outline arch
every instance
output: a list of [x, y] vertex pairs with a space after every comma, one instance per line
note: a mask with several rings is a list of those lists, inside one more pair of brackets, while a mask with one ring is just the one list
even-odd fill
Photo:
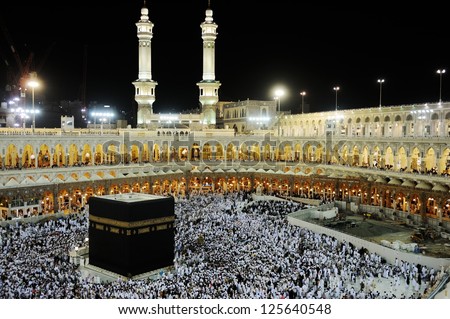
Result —
[[224, 152], [223, 145], [221, 143], [217, 143], [216, 146], [216, 159], [218, 160], [222, 160], [226, 159], [224, 157]]
[[400, 115], [396, 115], [394, 121], [395, 119], [395, 123], [396, 122], [402, 121], [402, 117]]
[[[159, 162], [160, 160], [160, 156], [161, 156], [160, 152], [160, 148], [159, 144], [156, 144], [156, 142], [153, 146], [153, 151], [152, 149], [153, 155], [153, 157], [152, 158], [154, 162]], [[187, 160], [187, 148], [186, 151], [183, 155], [183, 152], [182, 153], [183, 156], [182, 159]]]
[[239, 159], [245, 161], [249, 159], [249, 148], [245, 141], [240, 145], [239, 150]]
[[150, 162], [150, 154], [149, 145], [146, 143], [144, 143], [142, 149], [142, 156], [141, 160], [143, 163], [147, 163]]
[[390, 122], [390, 116], [388, 115], [387, 114], [384, 118], [384, 122]]
[[284, 160], [290, 162], [293, 160], [292, 153], [292, 147], [290, 143], [289, 143], [285, 145], [283, 149]]
[[265, 144], [263, 148], [263, 159], [266, 161], [271, 161], [272, 159], [270, 144]]
[[341, 154], [342, 164], [346, 165], [347, 163], [348, 165], [348, 146], [346, 145], [345, 144], [342, 148]]
[[48, 145], [44, 144], [43, 143], [40, 147], [40, 149], [38, 155], [38, 167], [43, 167], [41, 168], [50, 167], [51, 157]]
[[411, 153], [411, 170], [414, 172], [420, 172], [421, 170], [421, 161], [420, 150], [416, 147], [414, 147]]
[[240, 184], [240, 188], [246, 191], [251, 191], [252, 187], [252, 182], [250, 178], [246, 177], [242, 177], [239, 182]]
[[107, 147], [106, 162], [111, 165], [112, 165], [118, 162], [119, 160], [117, 155], [119, 154], [118, 151], [117, 146], [114, 144], [109, 144]]
[[84, 144], [83, 147], [81, 155], [81, 160], [84, 165], [89, 165], [91, 164], [92, 156], [91, 146], [88, 144]]
[[68, 157], [68, 165], [71, 166], [78, 166], [79, 162], [78, 161], [79, 159], [78, 148], [76, 144], [72, 144], [69, 146]]
[[439, 158], [438, 173], [446, 175], [450, 175], [450, 147], [449, 149], [448, 147], [443, 150], [440, 160]]
[[305, 144], [306, 162], [314, 162], [315, 160], [315, 155], [316, 147], [312, 145], [309, 143]]
[[421, 210], [422, 203], [418, 194], [412, 194], [411, 196], [410, 209], [410, 213], [415, 214], [420, 213], [420, 208]]
[[126, 143], [121, 143], [119, 147], [120, 151], [118, 158], [118, 162], [116, 163], [129, 164], [130, 160], [130, 158], [128, 146]]
[[136, 144], [132, 144], [131, 147], [130, 151], [131, 155], [131, 162], [135, 164], [136, 164], [140, 162], [140, 152], [139, 148]]
[[23, 149], [22, 156], [22, 163], [21, 163], [23, 168], [34, 168], [35, 166], [35, 157], [36, 159], [32, 145], [28, 144], [26, 144]]
[[66, 212], [66, 213], [70, 212], [70, 202], [71, 200], [69, 194], [65, 188], [58, 193], [58, 210], [61, 211]]
[[338, 145], [335, 145], [332, 150], [332, 154], [330, 154], [330, 160], [332, 164], [336, 164], [340, 163], [340, 160], [339, 149]]
[[16, 146], [13, 144], [9, 144], [6, 148], [6, 152], [4, 160], [4, 165], [5, 169], [8, 169], [19, 168], [20, 162]]
[[49, 191], [45, 191], [42, 198], [41, 205], [43, 214], [45, 214], [54, 213], [55, 211], [54, 203], [55, 201], [54, 197], [53, 192]]
[[95, 193], [98, 195], [96, 196], [101, 196], [106, 194], [106, 190], [104, 186], [103, 185], [99, 185], [97, 189], [96, 188]]
[[202, 150], [202, 154], [203, 160], [212, 160], [212, 148], [210, 144], [209, 143], [205, 143], [203, 146]]
[[352, 162], [352, 166], [359, 166], [360, 164], [360, 157], [359, 150], [358, 146], [355, 145], [353, 148], [352, 152], [353, 154]]
[[406, 118], [406, 121], [413, 121], [413, 117], [412, 114], [408, 114]]
[[84, 202], [83, 206], [88, 202], [90, 197], [94, 196], [95, 192], [93, 187], [89, 186], [87, 188], [86, 186], [85, 192], [82, 197], [83, 202]]
[[131, 185], [127, 183], [123, 183], [120, 188], [121, 188], [121, 193], [130, 193], [132, 188], [132, 186]]
[[53, 166], [59, 167], [67, 165], [66, 164], [66, 156], [64, 147], [60, 144], [56, 144], [58, 145], [55, 145], [55, 150], [53, 156]]
[[439, 115], [437, 113], [433, 113], [431, 116], [431, 120], [439, 120]]
[[237, 154], [236, 147], [233, 143], [229, 143], [227, 146], [226, 153], [226, 160], [229, 161], [236, 160], [237, 158]]
[[256, 161], [260, 161], [260, 147], [258, 143], [254, 143], [251, 147], [250, 158], [251, 160]]
[[407, 164], [407, 156], [406, 151], [404, 147], [400, 147], [398, 151], [398, 163], [397, 163], [399, 171], [404, 171], [408, 169]]
[[181, 161], [187, 161], [188, 159], [188, 152], [189, 154], [188, 148], [184, 147], [179, 147], [178, 152], [178, 156]]
[[115, 184], [111, 184], [110, 188], [109, 189], [109, 194], [120, 194], [120, 189], [119, 185]]
[[171, 194], [177, 194], [179, 193], [178, 188], [178, 180], [176, 179], [172, 179], [170, 182], [168, 191], [170, 195]]
[[301, 160], [302, 156], [302, 148], [301, 144], [297, 143], [294, 146], [294, 161], [297, 162]]
[[427, 151], [425, 155], [424, 164], [427, 173], [430, 172], [436, 172], [437, 170], [436, 161], [437, 163], [436, 157], [436, 153], [435, 151], [431, 146]]
[[199, 191], [201, 186], [201, 181], [199, 177], [194, 176], [193, 178], [192, 176], [189, 182], [189, 189], [192, 191]]
[[379, 147], [377, 146], [375, 146], [373, 150], [373, 166], [376, 167], [380, 167], [381, 163], [381, 152]]
[[187, 186], [186, 187], [187, 183], [187, 182], [185, 178], [183, 176], [178, 183], [177, 186], [177, 191], [183, 196], [185, 195]]
[[403, 211], [407, 211], [407, 205], [408, 207], [407, 198], [408, 198], [407, 194], [406, 194], [401, 191], [400, 192], [396, 192], [392, 197], [393, 197], [392, 208], [398, 210]]
[[146, 182], [143, 182], [142, 185], [140, 192], [148, 194], [149, 193], [151, 188], [150, 189], [150, 184], [147, 180]]
[[324, 148], [322, 144], [318, 144], [316, 147], [315, 158], [316, 158], [316, 162], [318, 163], [322, 163], [323, 159], [324, 152], [323, 150]]
[[384, 167], [388, 169], [393, 168], [394, 164], [394, 157], [392, 148], [390, 146], [386, 148], [384, 159], [385, 160]]
[[95, 165], [99, 165], [103, 164], [104, 159], [103, 146], [102, 144], [98, 144], [95, 146], [94, 161]]
[[363, 147], [362, 154], [361, 165], [367, 167], [371, 166], [370, 165], [369, 160], [369, 149], [367, 145]]
[[70, 207], [70, 211], [76, 211], [78, 212], [84, 204], [85, 197], [80, 188], [76, 188], [76, 189], [72, 191], [72, 193], [69, 198]]
[[178, 161], [178, 153], [175, 147], [174, 146], [170, 146], [169, 155], [170, 162], [171, 161]]
[[[191, 159], [192, 161], [196, 161], [200, 160], [201, 156], [201, 152], [200, 149], [199, 144], [195, 143], [194, 142], [191, 148], [191, 151], [190, 156], [191, 154]], [[166, 146], [166, 144], [163, 145]]]

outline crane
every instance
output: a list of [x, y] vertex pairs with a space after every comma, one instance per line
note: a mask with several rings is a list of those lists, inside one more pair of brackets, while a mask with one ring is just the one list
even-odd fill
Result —
[[15, 61], [16, 68], [10, 63], [5, 53], [1, 51], [2, 56], [7, 68], [7, 80], [6, 91], [10, 92], [11, 97], [17, 97], [19, 96], [24, 97], [26, 85], [32, 71], [33, 72], [39, 73], [43, 67], [48, 57], [56, 42], [53, 42], [46, 50], [37, 67], [35, 67], [35, 56], [34, 52], [30, 51], [27, 57], [22, 61], [4, 21], [0, 15], [0, 25], [4, 37], [7, 43], [9, 49]]

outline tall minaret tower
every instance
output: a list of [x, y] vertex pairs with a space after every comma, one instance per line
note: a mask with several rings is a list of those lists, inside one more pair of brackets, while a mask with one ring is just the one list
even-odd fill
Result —
[[155, 89], [157, 84], [158, 83], [152, 80], [151, 66], [151, 40], [153, 36], [152, 29], [154, 25], [149, 19], [148, 14], [148, 9], [146, 6], [146, 0], [141, 9], [141, 15], [140, 20], [136, 23], [137, 29], [137, 35], [139, 43], [139, 68], [138, 79], [132, 83], [135, 87], [135, 99], [138, 104], [137, 119], [137, 123], [138, 127], [144, 127], [150, 120], [150, 115], [153, 113], [152, 106], [155, 100]]
[[205, 21], [201, 24], [203, 44], [203, 74], [202, 81], [198, 82], [197, 84], [200, 90], [200, 101], [202, 105], [203, 123], [204, 125], [213, 126], [216, 124], [216, 105], [219, 99], [218, 94], [218, 90], [221, 85], [219, 81], [215, 81], [215, 42], [217, 35], [216, 29], [218, 28], [217, 24], [213, 22], [213, 12], [210, 7], [210, 1], [208, 1], [208, 8], [206, 11], [206, 16]]

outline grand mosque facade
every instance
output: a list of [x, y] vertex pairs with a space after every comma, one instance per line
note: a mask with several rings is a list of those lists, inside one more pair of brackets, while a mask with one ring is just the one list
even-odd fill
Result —
[[[217, 25], [213, 20], [213, 11], [208, 7], [205, 20], [201, 25], [203, 44], [203, 78], [197, 83], [202, 110], [201, 114], [154, 114], [152, 107], [156, 95], [157, 83], [151, 76], [151, 43], [153, 25], [149, 19], [148, 10], [144, 4], [139, 20], [136, 24], [139, 44], [139, 78], [133, 82], [138, 110], [138, 127], [123, 129], [56, 129], [0, 128], [1, 141], [0, 150], [0, 219], [22, 218], [64, 212], [69, 213], [82, 210], [91, 196], [132, 192], [183, 195], [193, 192], [226, 192], [242, 190], [301, 197], [316, 201], [335, 201], [340, 207], [361, 212], [370, 212], [420, 225], [425, 224], [450, 230], [450, 102], [391, 106], [299, 114], [281, 114], [276, 112], [276, 101], [244, 101], [225, 103], [219, 101], [220, 82], [216, 80], [214, 71], [215, 59], [214, 52]], [[218, 129], [218, 121], [224, 126]]]

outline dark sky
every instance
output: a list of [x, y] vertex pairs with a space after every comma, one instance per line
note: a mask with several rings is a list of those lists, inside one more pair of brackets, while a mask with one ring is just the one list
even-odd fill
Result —
[[[372, 107], [379, 104], [379, 78], [385, 78], [382, 97], [384, 105], [393, 105], [432, 102], [439, 100], [439, 77], [435, 70], [449, 67], [447, 15], [442, 3], [420, 2], [420, 6], [409, 2], [400, 8], [373, 1], [361, 1], [360, 5], [311, 1], [296, 1], [212, 0], [211, 5], [218, 28], [218, 37], [216, 41], [216, 79], [222, 83], [219, 93], [221, 101], [234, 101], [248, 99], [271, 100], [275, 85], [282, 84], [288, 94], [282, 99], [282, 109], [298, 113], [301, 105], [300, 91], [306, 90], [305, 103], [310, 105], [311, 111], [332, 110], [335, 104], [334, 86], [339, 86], [338, 103], [341, 109]], [[83, 79], [83, 59], [85, 47], [87, 51], [86, 101], [97, 101], [131, 111], [134, 106], [134, 89], [131, 83], [138, 75], [136, 23], [139, 18], [143, 0], [121, 1], [60, 2], [56, 5], [46, 5], [46, 1], [16, 1], [2, 2], [0, 12], [3, 22], [23, 60], [34, 51], [34, 68], [40, 66], [38, 77], [43, 81], [46, 98], [56, 100], [74, 100], [80, 98]], [[156, 90], [155, 112], [179, 111], [197, 107], [199, 91], [196, 83], [202, 79], [202, 45], [200, 24], [204, 21], [208, 0], [147, 0], [150, 19], [155, 25], [152, 46], [153, 79], [159, 83]], [[3, 33], [0, 42], [1, 55], [14, 63]], [[443, 76], [442, 99], [448, 100], [450, 93], [450, 80]], [[6, 80], [4, 62], [0, 68], [2, 88]], [[47, 59], [43, 58], [50, 47]]]

